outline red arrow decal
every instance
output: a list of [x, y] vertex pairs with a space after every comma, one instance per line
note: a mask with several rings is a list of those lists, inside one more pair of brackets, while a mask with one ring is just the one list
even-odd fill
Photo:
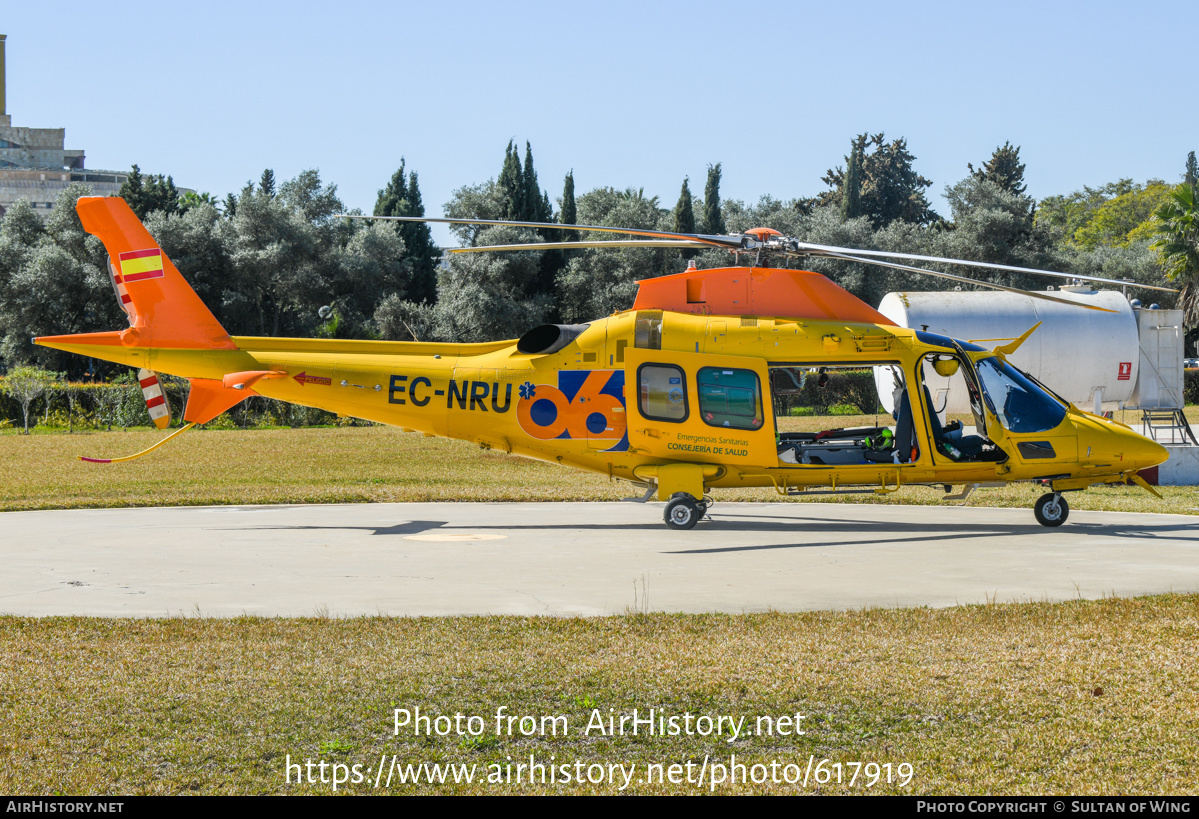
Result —
[[302, 385], [311, 384], [328, 386], [332, 383], [331, 378], [307, 375], [306, 372], [302, 372], [293, 378]]

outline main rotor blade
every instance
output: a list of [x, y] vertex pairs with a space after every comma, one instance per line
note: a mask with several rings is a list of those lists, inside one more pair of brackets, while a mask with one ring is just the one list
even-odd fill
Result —
[[[864, 257], [894, 258], [1014, 272], [1176, 293], [1176, 289], [1127, 281], [1016, 266], [898, 252], [863, 250], [815, 244], [784, 238], [761, 242], [753, 237], [674, 233], [670, 232], [591, 225], [574, 225], [507, 220], [425, 217], [374, 216], [354, 214], [337, 214], [346, 218], [493, 226], [511, 226], [541, 229], [582, 231], [646, 237], [664, 240], [678, 240], [680, 244], [655, 244], [650, 246], [688, 248], [717, 247], [735, 251], [781, 252], [787, 255], [803, 255], [834, 258], [848, 258], [841, 254], [853, 254], [852, 260], [861, 263], [887, 265]], [[637, 245], [577, 243], [542, 243], [540, 249], [580, 247], [624, 247]], [[974, 279], [958, 278], [921, 268], [900, 268], [975, 284], [985, 284]], [[1007, 289], [1050, 300], [1065, 301], [1027, 291], [986, 284], [993, 289]], [[535, 249], [521, 245], [480, 248], [476, 250], [509, 249], [516, 250]], [[459, 248], [450, 252], [477, 252], [471, 248]]]
[[552, 242], [453, 248], [447, 250], [451, 253], [470, 253], [494, 251], [508, 251], [593, 248], [634, 248], [638, 247], [704, 249], [709, 245], [692, 240], [674, 240], [644, 239], [642, 240], [604, 240], [565, 242]]
[[745, 246], [742, 237], [698, 234], [686, 234], [636, 229], [629, 229], [590, 225], [574, 225], [503, 220], [456, 218], [380, 216], [337, 214], [345, 218], [368, 219], [408, 222], [428, 222], [454, 224], [527, 227], [540, 229], [567, 230], [641, 236], [664, 239], [684, 239], [710, 246], [732, 249], [741, 249]]
[[1034, 291], [1029, 291], [943, 273], [896, 263], [857, 257], [839, 253], [829, 252], [824, 254], [828, 257], [865, 264], [871, 264], [911, 272], [920, 273], [950, 280], [1002, 291], [1014, 293], [1040, 299], [1097, 311], [1112, 313], [1116, 311]]
[[862, 250], [796, 242], [796, 249], [823, 252], [852, 253], [858, 256], [873, 256], [950, 264], [1040, 275], [1069, 279], [1137, 287], [1168, 292], [1179, 292], [1175, 289], [1132, 282], [1089, 276], [1068, 274], [1054, 271], [973, 261], [895, 252]]

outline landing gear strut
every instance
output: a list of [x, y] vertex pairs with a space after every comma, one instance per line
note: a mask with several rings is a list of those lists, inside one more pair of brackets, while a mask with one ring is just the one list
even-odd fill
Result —
[[1057, 527], [1065, 522], [1069, 513], [1069, 507], [1067, 501], [1059, 492], [1044, 494], [1037, 501], [1034, 507], [1034, 513], [1037, 520], [1041, 525], [1048, 527]]
[[677, 530], [688, 530], [693, 528], [705, 515], [708, 505], [706, 501], [698, 501], [686, 491], [673, 494], [665, 507], [664, 519], [667, 526]]

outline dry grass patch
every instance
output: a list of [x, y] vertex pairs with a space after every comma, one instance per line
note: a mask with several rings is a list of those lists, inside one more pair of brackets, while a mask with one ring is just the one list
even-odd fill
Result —
[[[325, 759], [377, 769], [381, 755], [397, 755], [402, 763], [449, 762], [486, 767], [535, 755], [543, 761], [636, 764], [639, 777], [649, 765], [716, 759], [806, 766], [808, 758], [915, 765], [909, 794], [1179, 794], [1192, 792], [1199, 763], [1199, 670], [1194, 662], [1199, 596], [1164, 596], [1144, 599], [911, 610], [724, 616], [642, 615], [594, 619], [513, 618], [301, 620], [109, 620], [0, 618], [0, 791], [34, 793], [259, 793], [330, 792], [330, 785], [286, 785], [285, 759]], [[592, 710], [627, 714], [633, 709], [743, 717], [803, 713], [806, 735], [795, 737], [670, 737], [582, 735]], [[393, 736], [393, 709], [419, 707], [428, 715], [481, 714], [492, 727], [497, 706], [516, 714], [567, 716], [569, 736], [476, 738]], [[614, 792], [612, 785], [392, 785], [390, 792]], [[695, 793], [695, 785], [646, 784], [635, 778], [635, 793]], [[795, 792], [791, 785], [720, 786], [719, 792]], [[808, 792], [862, 792], [862, 786], [812, 785]], [[377, 793], [363, 784], [345, 790]]]

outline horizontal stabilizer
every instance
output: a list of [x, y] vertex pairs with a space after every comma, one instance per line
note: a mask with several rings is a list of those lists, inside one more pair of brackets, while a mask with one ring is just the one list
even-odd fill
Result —
[[196, 424], [207, 423], [245, 399], [258, 393], [250, 389], [237, 389], [224, 386], [220, 380], [194, 378], [189, 380], [191, 386], [183, 420]]

